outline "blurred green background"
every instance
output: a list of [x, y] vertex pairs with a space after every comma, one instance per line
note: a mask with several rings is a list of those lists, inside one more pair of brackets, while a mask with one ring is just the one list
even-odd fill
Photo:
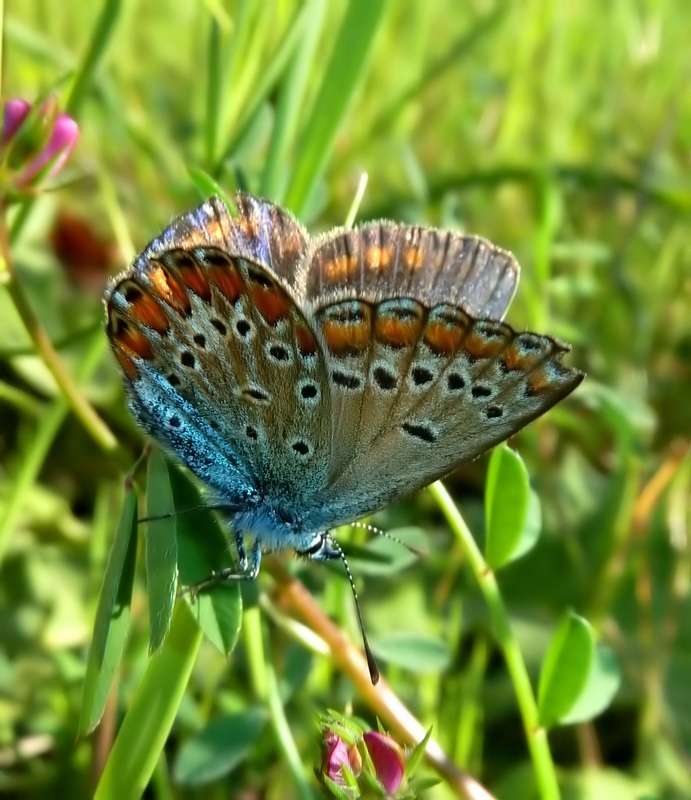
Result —
[[[130, 635], [106, 731], [77, 738], [82, 683], [99, 587], [121, 503], [124, 468], [140, 454], [142, 439], [125, 410], [121, 385], [103, 334], [101, 295], [108, 276], [119, 269], [175, 216], [201, 201], [189, 168], [203, 170], [229, 192], [239, 187], [287, 204], [314, 233], [344, 222], [363, 172], [370, 176], [357, 219], [383, 217], [476, 232], [513, 251], [523, 266], [521, 285], [507, 320], [514, 326], [552, 334], [574, 344], [570, 362], [589, 374], [577, 393], [511, 441], [523, 458], [542, 506], [543, 532], [535, 549], [500, 573], [499, 584], [533, 681], [555, 627], [568, 608], [582, 614], [617, 655], [623, 683], [612, 705], [593, 722], [553, 728], [549, 738], [565, 798], [691, 798], [691, 626], [689, 525], [691, 412], [691, 95], [691, 25], [685, 4], [677, 1], [378, 2], [210, 1], [203, 3], [9, 0], [4, 21], [3, 96], [33, 99], [53, 89], [81, 125], [81, 141], [55, 189], [10, 212], [13, 259], [26, 296], [69, 371], [118, 439], [120, 457], [99, 444], [74, 415], [34, 347], [8, 293], [0, 289], [0, 794], [18, 797], [91, 797], [97, 768], [147, 664], [147, 621], [143, 583], [137, 582]], [[416, 634], [424, 644], [417, 659], [382, 658], [381, 669], [397, 694], [458, 763], [502, 799], [538, 797], [510, 679], [491, 630], [485, 605], [460, 550], [428, 492], [375, 517], [384, 531], [412, 525], [424, 530], [430, 553], [413, 564], [378, 571], [353, 563], [370, 636], [383, 653], [390, 634]], [[209, 777], [179, 765], [186, 743], [212, 721], [257, 707], [243, 636], [228, 662], [205, 641], [147, 797], [301, 797], [271, 725], [260, 726], [250, 749]], [[318, 714], [328, 708], [357, 714], [375, 726], [374, 713], [336, 670], [262, 615], [266, 651], [280, 677], [284, 712], [306, 774], [319, 762]], [[321, 606], [353, 635], [351, 601], [343, 578], [314, 565], [299, 569]], [[481, 537], [485, 457], [458, 470], [447, 484], [474, 533]], [[423, 796], [455, 796], [443, 783]], [[272, 581], [264, 574], [259, 588], [270, 596]]]

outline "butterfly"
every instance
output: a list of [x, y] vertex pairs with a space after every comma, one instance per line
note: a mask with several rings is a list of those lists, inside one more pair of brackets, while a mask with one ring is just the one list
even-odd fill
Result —
[[444, 476], [515, 433], [575, 389], [584, 374], [561, 363], [569, 347], [551, 337], [514, 330], [501, 321], [516, 290], [520, 269], [513, 256], [482, 238], [437, 229], [377, 221], [311, 238], [289, 211], [245, 193], [236, 194], [234, 215], [218, 196], [176, 219], [110, 284], [105, 295], [107, 335], [124, 379], [131, 412], [146, 433], [189, 469], [208, 488], [228, 518], [238, 553], [238, 567], [217, 572], [217, 579], [255, 578], [263, 553], [291, 549], [316, 561], [344, 557], [330, 531], [338, 526], [364, 517]]

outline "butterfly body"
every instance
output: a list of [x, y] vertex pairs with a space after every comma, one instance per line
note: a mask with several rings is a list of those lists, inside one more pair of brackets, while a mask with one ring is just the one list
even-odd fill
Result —
[[480, 238], [425, 228], [377, 222], [311, 239], [291, 215], [276, 206], [240, 193], [234, 218], [217, 197], [173, 221], [110, 286], [106, 294], [107, 334], [123, 375], [132, 412], [145, 431], [183, 463], [207, 486], [228, 514], [242, 555], [245, 535], [256, 543], [256, 568], [261, 550], [293, 549], [316, 558], [330, 556], [328, 530], [373, 512], [445, 474], [511, 435], [573, 390], [584, 376], [560, 363], [568, 347], [550, 337], [516, 332], [501, 321], [517, 287], [519, 269], [512, 256]]

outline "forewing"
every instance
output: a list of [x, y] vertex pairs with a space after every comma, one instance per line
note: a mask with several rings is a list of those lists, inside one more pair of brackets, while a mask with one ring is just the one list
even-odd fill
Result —
[[[262, 204], [251, 228], [248, 214], [232, 220], [221, 202], [215, 199], [177, 220], [137, 258], [131, 268], [113, 284], [106, 297], [109, 338], [127, 381], [133, 411], [151, 435], [162, 441], [206, 483], [226, 495], [229, 481], [223, 474], [223, 463], [259, 493], [295, 503], [323, 487], [331, 434], [325, 407], [329, 400], [323, 361], [316, 339], [285, 283], [271, 267], [280, 261], [280, 272], [289, 276], [304, 254], [295, 241], [291, 247], [274, 242]], [[213, 462], [207, 469], [202, 466], [209, 457]]]

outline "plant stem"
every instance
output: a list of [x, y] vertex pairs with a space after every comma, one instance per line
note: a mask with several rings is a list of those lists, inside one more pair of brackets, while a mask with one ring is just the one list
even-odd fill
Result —
[[141, 797], [158, 763], [188, 683], [202, 639], [202, 633], [185, 602], [177, 602], [170, 630], [162, 646], [149, 661], [132, 699], [105, 767], [95, 794], [96, 800], [105, 800]]
[[289, 726], [284, 710], [282, 701], [279, 692], [275, 673], [272, 666], [267, 665], [265, 670], [266, 684], [266, 698], [268, 702], [271, 719], [279, 746], [282, 751], [295, 784], [298, 797], [302, 800], [313, 800], [314, 796], [304, 772], [303, 765]]
[[10, 250], [5, 214], [0, 209], [0, 280], [5, 286], [38, 352], [76, 416], [96, 443], [106, 452], [116, 457], [124, 467], [130, 460], [127, 454], [120, 446], [115, 436], [87, 400], [69, 373], [46, 332], [35, 315], [16, 272]]
[[529, 751], [534, 768], [541, 798], [545, 800], [557, 800], [560, 796], [555, 768], [548, 742], [546, 729], [539, 725], [537, 705], [525, 664], [517, 642], [511, 629], [507, 610], [503, 602], [495, 576], [485, 561], [466, 523], [442, 483], [438, 481], [429, 488], [443, 513], [463, 546], [468, 562], [488, 606], [497, 640], [502, 650], [514, 688], [526, 735]]
[[[271, 557], [264, 560], [265, 569], [272, 575], [278, 584], [280, 597], [279, 605], [296, 613], [320, 636], [330, 649], [333, 662], [351, 680], [363, 700], [389, 730], [410, 746], [414, 746], [424, 739], [427, 733], [426, 729], [404, 704], [382, 676], [376, 686], [372, 685], [365, 657], [343, 633], [341, 629], [326, 615], [303, 585], [291, 576], [277, 558]], [[448, 783], [459, 797], [469, 800], [493, 800], [492, 795], [473, 778], [454, 764], [438, 742], [430, 736], [425, 749], [425, 759]]]
[[90, 44], [79, 67], [76, 72], [65, 103], [65, 110], [71, 116], [76, 116], [90, 87], [97, 68], [102, 60], [108, 45], [114, 34], [115, 26], [123, 5], [122, 0], [106, 0], [94, 31], [90, 39]]

